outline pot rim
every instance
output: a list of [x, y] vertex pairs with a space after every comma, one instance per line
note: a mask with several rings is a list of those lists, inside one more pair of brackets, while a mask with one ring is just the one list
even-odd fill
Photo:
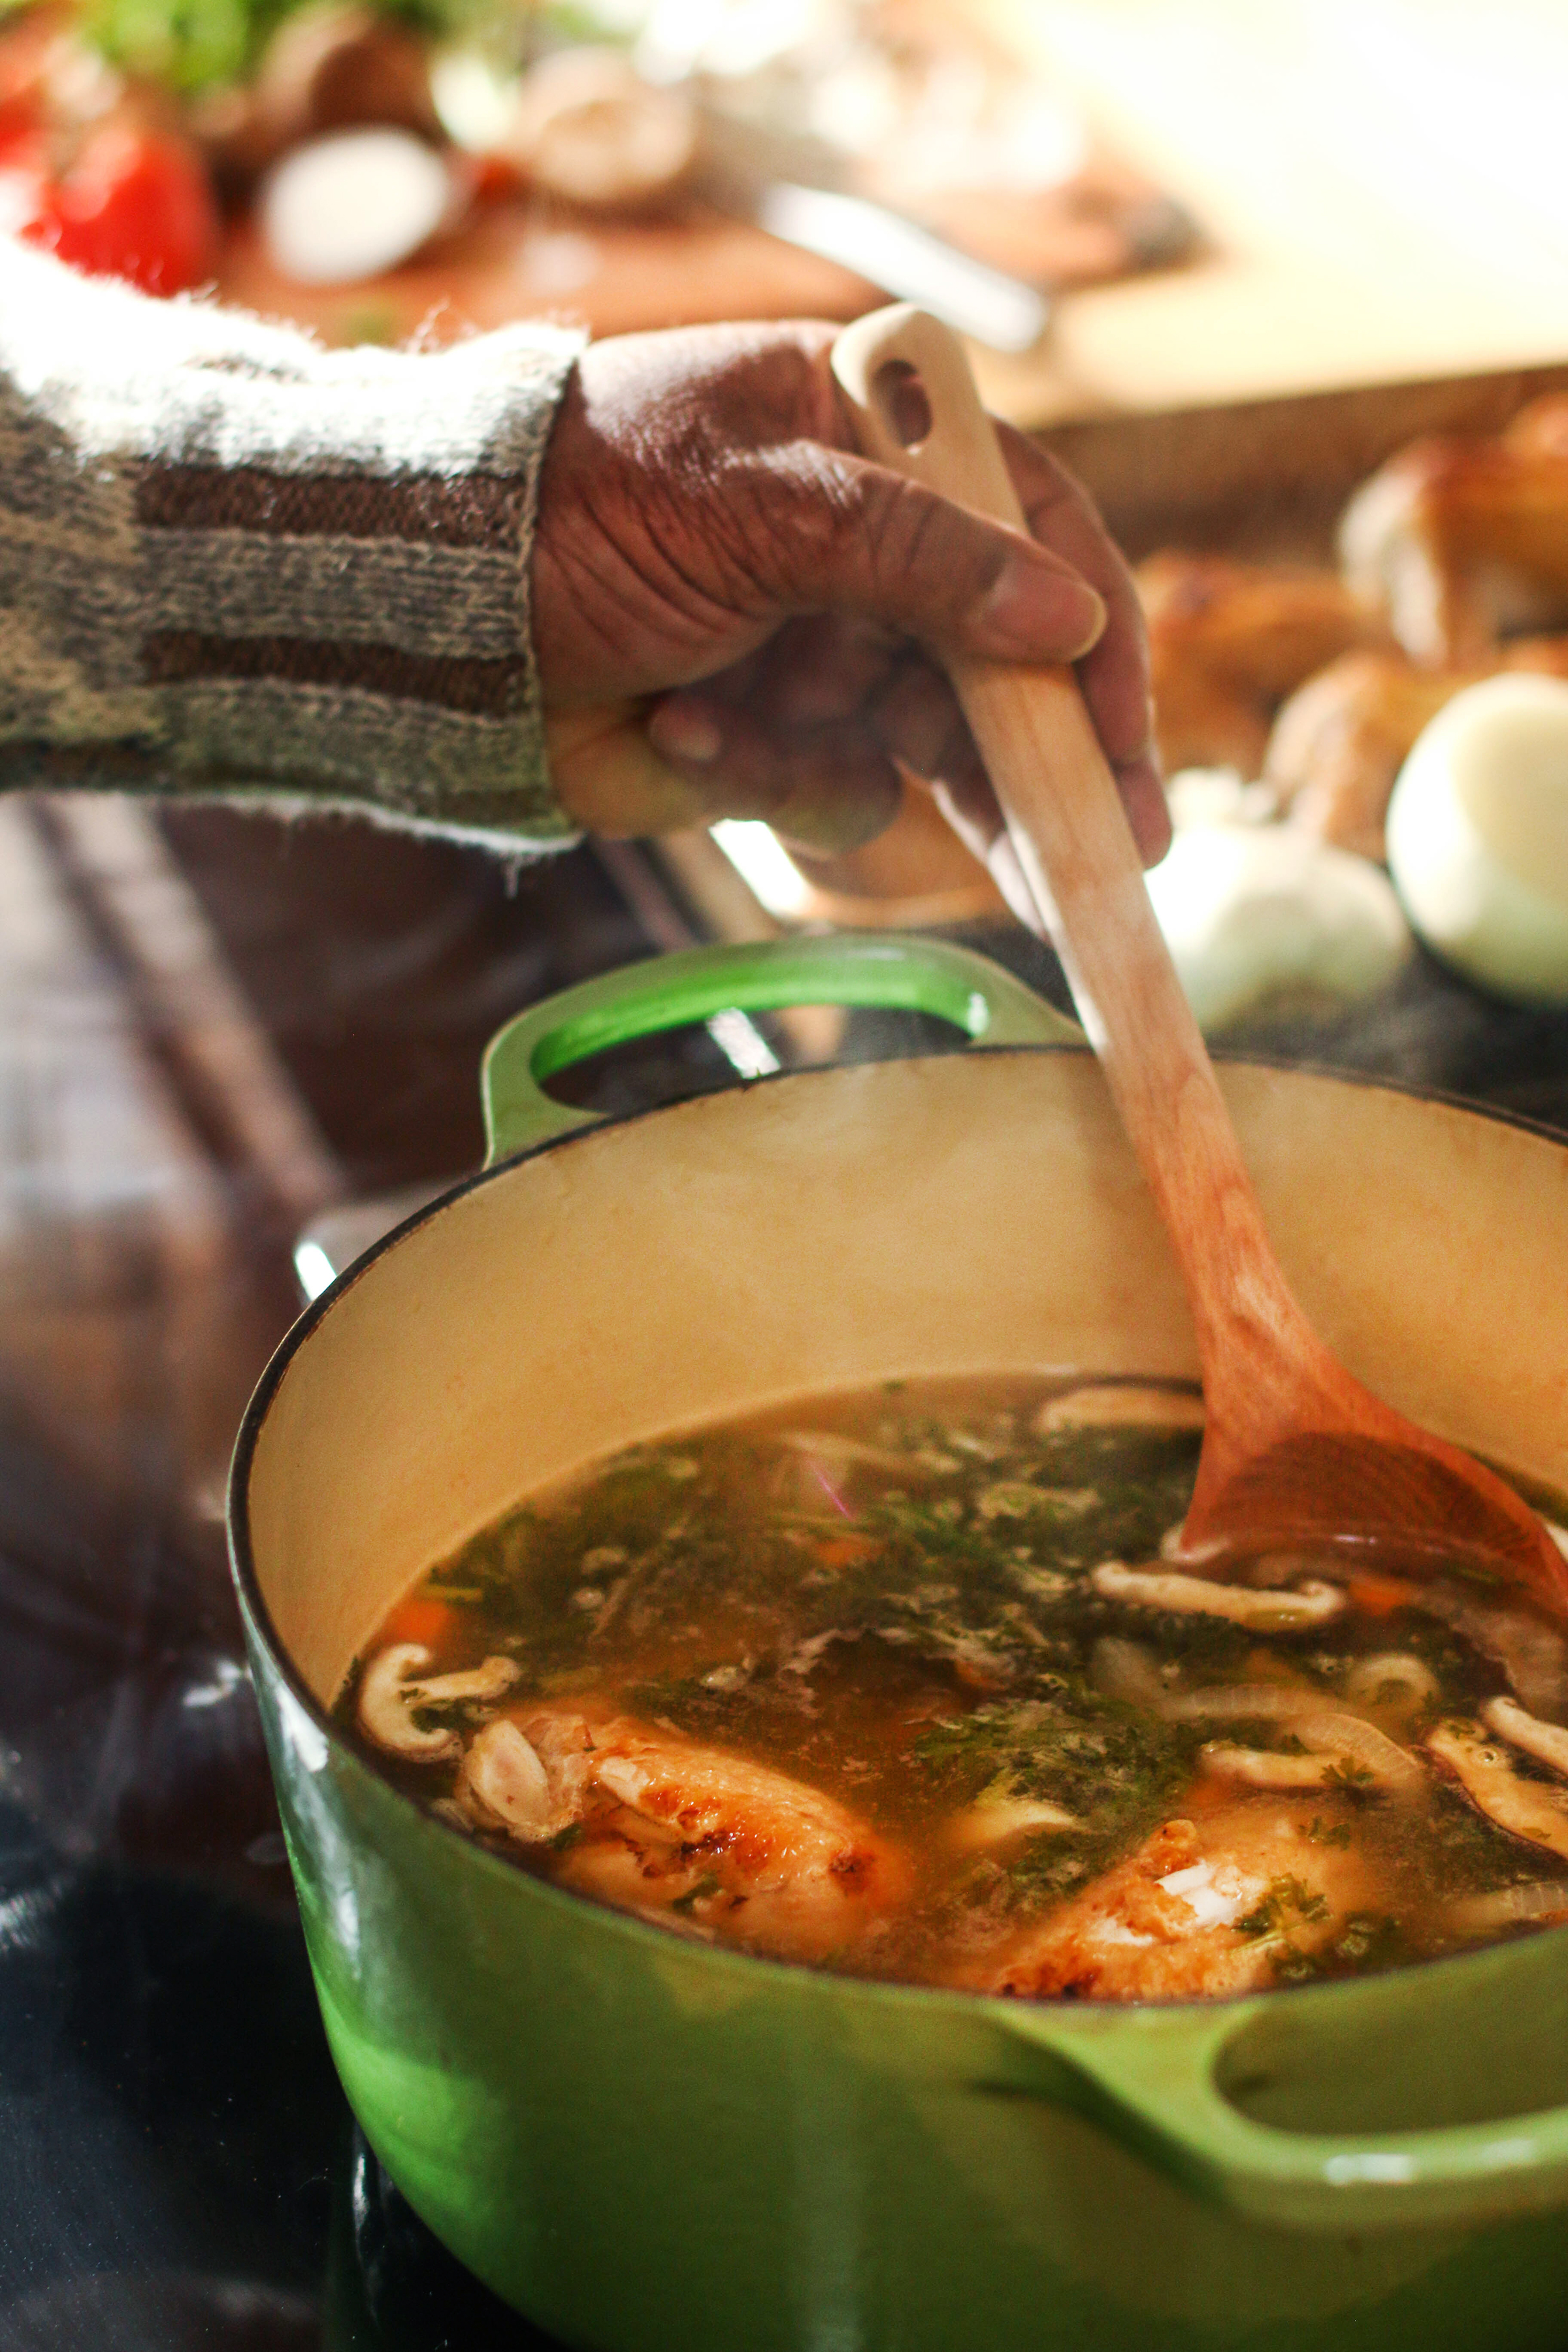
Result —
[[[427, 1830], [451, 1839], [472, 1859], [488, 1863], [580, 1912], [585, 1907], [637, 1939], [667, 1945], [669, 1930], [529, 1874], [502, 1854], [495, 1854], [403, 1790], [352, 1742], [306, 1684], [274, 1624], [258, 1577], [251, 1546], [248, 1505], [250, 1474], [261, 1430], [292, 1360], [333, 1307], [392, 1249], [458, 1201], [528, 1161], [646, 1118], [678, 1114], [712, 1095], [833, 1076], [843, 1065], [828, 1064], [805, 1069], [782, 1070], [730, 1087], [598, 1118], [489, 1163], [425, 1203], [374, 1244], [304, 1308], [275, 1348], [247, 1405], [231, 1455], [226, 1502], [226, 1549], [244, 1617], [295, 1703], [320, 1734]], [[961, 1989], [831, 1974], [808, 1963], [677, 1939], [693, 1955], [773, 1970], [858, 1994], [960, 2005], [967, 2014], [1026, 2010], [1100, 2017], [1127, 2012], [1193, 2019], [1237, 2016], [1263, 2002], [1271, 2011], [1281, 1999], [1342, 2001], [1386, 1976], [1278, 1987], [1266, 1991], [1149, 2003], [1023, 2003]], [[1396, 1095], [1534, 1135], [1568, 1154], [1568, 1135], [1538, 1119], [1440, 1090], [1366, 1073], [1258, 1055], [1221, 1052], [1213, 1057], [1224, 1066], [1258, 1068]], [[1065, 1042], [1037, 1045], [973, 1043], [963, 1050], [965, 1060], [1016, 1055], [1091, 1057], [1091, 1047]], [[1510, 1946], [1493, 1945], [1420, 1961], [1386, 1974], [1402, 1977], [1472, 1969]], [[1521, 1947], [1568, 1934], [1565, 1925], [1536, 1930]], [[945, 1055], [889, 1056], [897, 1060], [945, 1059]]]

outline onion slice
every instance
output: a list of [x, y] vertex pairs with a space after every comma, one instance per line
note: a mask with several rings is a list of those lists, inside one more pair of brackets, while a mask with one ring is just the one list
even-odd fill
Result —
[[1495, 1934], [1510, 1926], [1541, 1924], [1553, 1918], [1568, 1917], [1568, 1879], [1514, 1885], [1456, 1901], [1447, 1914], [1447, 1926], [1458, 1934], [1481, 1936]]

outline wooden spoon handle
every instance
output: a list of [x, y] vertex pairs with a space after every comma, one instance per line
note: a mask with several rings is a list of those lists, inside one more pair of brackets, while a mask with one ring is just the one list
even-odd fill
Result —
[[[1121, 1118], [1184, 1266], [1205, 1377], [1250, 1358], [1248, 1377], [1272, 1388], [1271, 1371], [1300, 1393], [1300, 1364], [1317, 1348], [1279, 1274], [1205, 1048], [1154, 916], [1132, 835], [1111, 773], [1071, 671], [955, 656], [947, 665], [1003, 812], [1018, 860], [1067, 971], [1081, 1018], [1104, 1068]], [[858, 320], [836, 341], [832, 362], [866, 455], [969, 508], [1023, 530], [1027, 526], [990, 419], [982, 407], [962, 345], [936, 319], [898, 305]]]

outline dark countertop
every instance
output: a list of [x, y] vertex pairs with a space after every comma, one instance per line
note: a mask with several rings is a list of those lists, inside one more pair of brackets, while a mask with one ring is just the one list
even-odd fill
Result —
[[[509, 876], [476, 854], [343, 824], [286, 830], [216, 811], [172, 818], [15, 803], [0, 805], [0, 2352], [452, 2352], [542, 2345], [433, 2244], [358, 2141], [326, 2053], [297, 1925], [224, 1560], [220, 1496], [228, 1444], [247, 1391], [296, 1308], [289, 1244], [309, 1214], [333, 1201], [460, 1173], [480, 1156], [474, 1079], [482, 1042], [518, 1006], [651, 947], [609, 865], [583, 849]], [[1331, 1025], [1257, 1032], [1256, 1047], [1466, 1095], [1568, 1129], [1568, 1016], [1512, 1013], [1419, 964], [1388, 997]], [[608, 1066], [595, 1083], [616, 1107], [734, 1076], [704, 1035]], [[904, 1050], [930, 1039], [885, 1021], [851, 1031], [853, 1051]], [[1058, 990], [1042, 954], [1016, 936], [982, 940]]]

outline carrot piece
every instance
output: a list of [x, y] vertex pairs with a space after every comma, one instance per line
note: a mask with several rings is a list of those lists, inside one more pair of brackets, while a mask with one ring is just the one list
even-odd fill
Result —
[[455, 1612], [450, 1604], [436, 1597], [414, 1592], [400, 1604], [385, 1623], [385, 1644], [414, 1643], [437, 1652], [452, 1626]]
[[1350, 1579], [1347, 1590], [1352, 1606], [1374, 1617], [1387, 1616], [1410, 1604], [1415, 1588], [1404, 1580], [1374, 1574], [1363, 1574]]
[[820, 1539], [815, 1546], [816, 1557], [821, 1566], [837, 1570], [861, 1564], [877, 1555], [881, 1548], [880, 1540], [870, 1537], [848, 1534]]

